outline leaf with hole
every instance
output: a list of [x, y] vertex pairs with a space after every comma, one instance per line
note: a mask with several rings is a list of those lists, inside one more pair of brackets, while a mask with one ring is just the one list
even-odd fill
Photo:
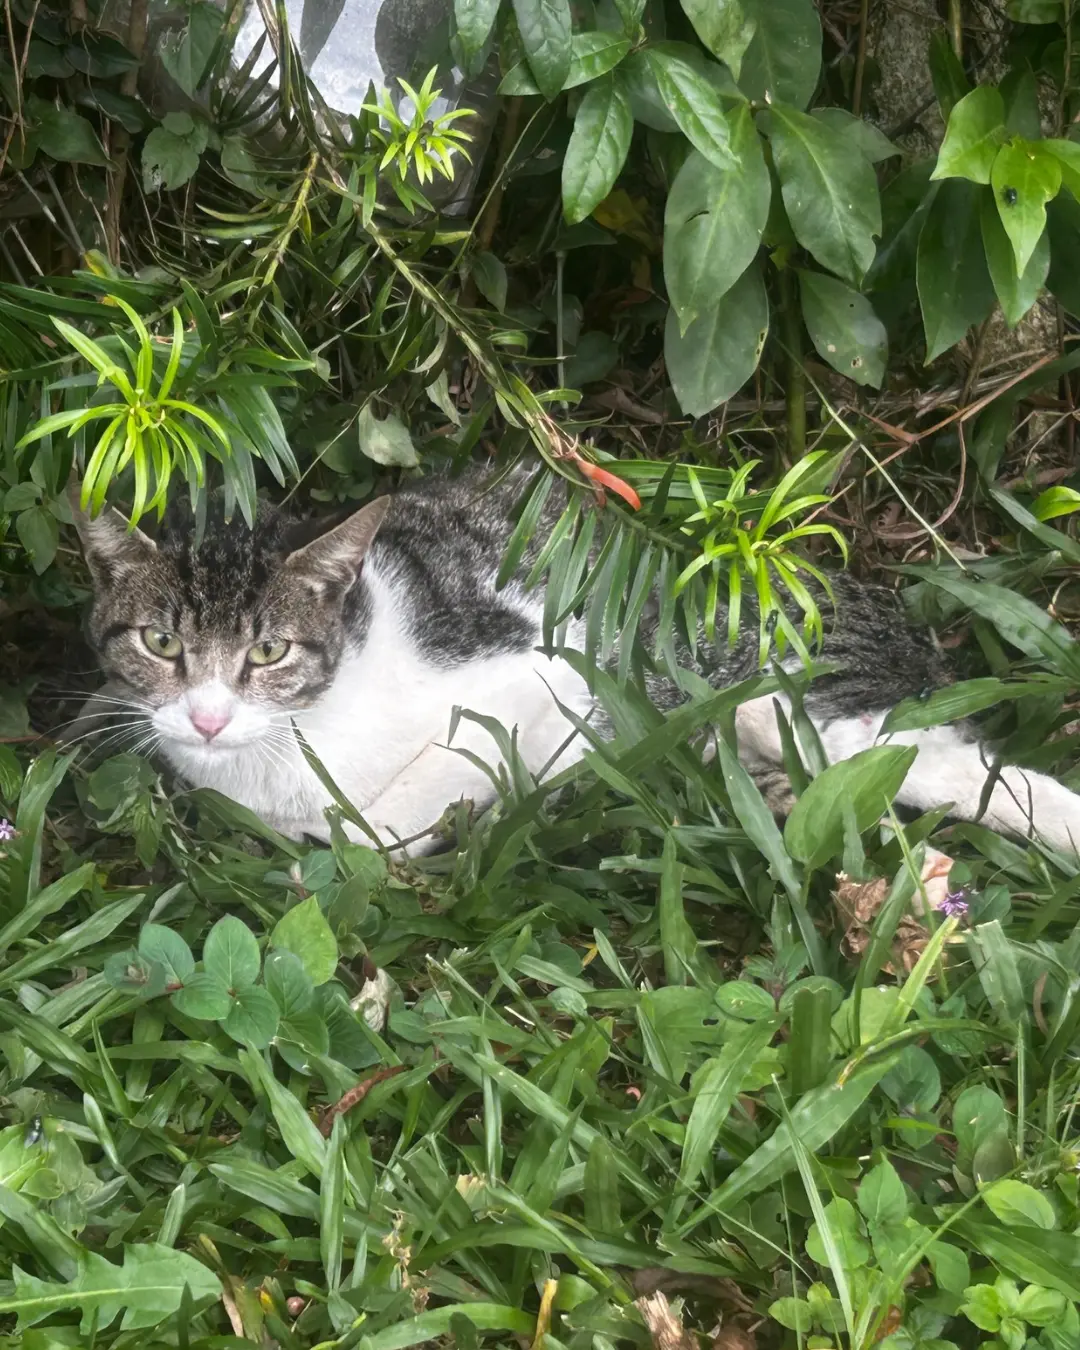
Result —
[[835, 278], [819, 273], [799, 270], [799, 278], [803, 317], [812, 342], [819, 355], [835, 369], [858, 384], [879, 388], [884, 377], [888, 351], [888, 337], [884, 326], [866, 297]]
[[663, 104], [679, 128], [698, 152], [719, 168], [733, 169], [736, 161], [730, 146], [730, 129], [717, 89], [689, 62], [668, 50], [647, 47], [644, 53], [657, 85]]
[[564, 159], [562, 173], [563, 215], [569, 224], [575, 224], [585, 219], [610, 193], [626, 159], [633, 131], [633, 117], [627, 96], [616, 77], [609, 74], [601, 77], [590, 86], [578, 109]]
[[664, 350], [668, 373], [681, 409], [689, 416], [702, 416], [735, 395], [756, 370], [768, 331], [769, 319], [768, 301], [760, 268], [755, 261], [743, 274], [717, 304], [693, 321], [683, 334], [675, 309], [669, 310], [665, 327]]
[[673, 183], [665, 210], [664, 239], [664, 273], [669, 296], [684, 330], [694, 319], [715, 307], [743, 275], [756, 256], [768, 216], [771, 186], [756, 125], [747, 105], [735, 109], [730, 117], [732, 168], [720, 169], [694, 151], [686, 158]]
[[870, 163], [861, 154], [853, 154], [844, 133], [790, 106], [776, 103], [768, 113], [773, 153], [788, 217], [796, 238], [822, 265], [857, 286], [876, 255], [874, 239], [881, 231], [881, 210], [875, 173]]
[[377, 419], [370, 400], [360, 412], [357, 422], [358, 443], [363, 454], [380, 465], [399, 467], [416, 467], [419, 461], [410, 433], [399, 417], [392, 412], [384, 419]]

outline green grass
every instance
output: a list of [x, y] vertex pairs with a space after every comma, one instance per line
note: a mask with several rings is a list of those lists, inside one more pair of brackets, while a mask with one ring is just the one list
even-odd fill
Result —
[[[595, 1348], [652, 1344], [639, 1296], [659, 1287], [691, 1331], [743, 1330], [755, 1346], [1075, 1347], [1080, 1279], [1077, 1129], [1075, 884], [1038, 855], [968, 826], [954, 842], [969, 913], [929, 925], [929, 943], [909, 973], [887, 974], [898, 926], [912, 904], [926, 820], [901, 841], [873, 828], [810, 865], [783, 838], [731, 755], [709, 766], [685, 746], [686, 731], [751, 690], [708, 698], [664, 721], [631, 693], [604, 688], [620, 734], [552, 796], [519, 773], [500, 808], [467, 828], [462, 849], [422, 865], [395, 864], [341, 839], [329, 850], [287, 845], [212, 793], [167, 798], [143, 761], [120, 755], [95, 768], [46, 752], [32, 760], [1, 751], [3, 804], [19, 833], [3, 846], [0, 1010], [4, 1127], [0, 1135], [0, 1313], [12, 1347], [402, 1347], [425, 1342]], [[890, 886], [859, 961], [850, 959], [831, 895], [839, 866], [856, 882], [881, 875]], [[391, 981], [386, 1025], [352, 1008], [374, 967]], [[820, 838], [829, 836], [827, 776], [801, 804]], [[844, 787], [852, 801], [880, 790], [880, 766]]]

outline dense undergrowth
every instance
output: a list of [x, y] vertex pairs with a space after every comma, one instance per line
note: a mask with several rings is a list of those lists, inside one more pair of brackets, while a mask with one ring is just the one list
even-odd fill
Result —
[[[1077, 863], [943, 818], [879, 825], [906, 763], [888, 744], [844, 766], [789, 762], [800, 802], [782, 832], [726, 740], [737, 703], [778, 686], [769, 674], [661, 717], [635, 689], [635, 663], [670, 659], [670, 634], [753, 587], [769, 638], [811, 642], [816, 626], [768, 623], [773, 604], [850, 547], [852, 566], [903, 585], [914, 618], [935, 621], [969, 679], [901, 710], [894, 727], [982, 712], [1004, 755], [1076, 782], [1077, 590], [1075, 392], [1080, 169], [1073, 0], [904, 7], [801, 0], [457, 0], [449, 33], [463, 68], [499, 65], [503, 102], [489, 151], [472, 119], [443, 116], [420, 69], [412, 106], [336, 122], [305, 75], [281, 6], [262, 5], [272, 63], [257, 77], [231, 63], [240, 9], [184, 4], [160, 61], [173, 83], [168, 109], [135, 79], [153, 61], [138, 3], [124, 41], [103, 31], [95, 8], [11, 2], [0, 82], [8, 119], [0, 191], [0, 817], [0, 1342], [24, 1350], [73, 1346], [396, 1350], [411, 1345], [851, 1350], [1073, 1350], [1080, 1342], [1080, 884]], [[172, 784], [123, 743], [61, 749], [55, 738], [94, 679], [77, 627], [86, 588], [65, 497], [73, 466], [88, 497], [152, 516], [168, 494], [222, 485], [241, 513], [265, 490], [309, 511], [366, 499], [403, 476], [529, 453], [539, 460], [533, 506], [557, 472], [579, 486], [543, 561], [550, 630], [579, 606], [601, 663], [622, 633], [623, 666], [596, 682], [617, 737], [542, 789], [511, 758], [494, 811], [447, 820], [448, 852], [416, 865], [347, 844], [312, 849], [283, 841], [229, 801]], [[469, 216], [439, 214], [434, 192], [471, 154], [479, 176]], [[663, 597], [656, 652], [630, 642], [650, 587]], [[923, 881], [929, 839], [953, 861], [945, 900]], [[713, 763], [691, 745], [707, 723], [722, 731]]]

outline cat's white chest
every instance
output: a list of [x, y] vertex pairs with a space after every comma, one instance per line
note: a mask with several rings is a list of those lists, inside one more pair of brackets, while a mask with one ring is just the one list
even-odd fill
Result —
[[[399, 622], [391, 586], [369, 573], [373, 612], [363, 648], [344, 656], [332, 685], [316, 706], [297, 715], [296, 724], [347, 800], [387, 839], [408, 837], [434, 823], [450, 803], [462, 798], [490, 800], [495, 791], [483, 771], [448, 745], [463, 749], [495, 768], [501, 757], [491, 734], [471, 720], [461, 718], [451, 742], [449, 736], [455, 707], [480, 714], [517, 733], [518, 748], [527, 766], [536, 774], [559, 755], [560, 768], [580, 755], [581, 745], [562, 748], [574, 730], [559, 710], [556, 700], [584, 717], [591, 702], [584, 682], [565, 661], [530, 651], [493, 655], [448, 668], [431, 664]], [[292, 835], [327, 833], [323, 812], [332, 800], [296, 745], [281, 734], [271, 746], [257, 744], [229, 756], [198, 754], [198, 763], [175, 762], [186, 778], [239, 800], [279, 830]]]

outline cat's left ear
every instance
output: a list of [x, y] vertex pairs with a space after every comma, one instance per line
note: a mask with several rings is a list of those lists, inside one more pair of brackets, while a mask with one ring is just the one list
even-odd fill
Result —
[[113, 507], [106, 505], [96, 517], [81, 509], [79, 488], [76, 482], [69, 486], [68, 494], [74, 524], [82, 543], [86, 561], [94, 579], [99, 585], [111, 583], [124, 571], [152, 562], [157, 552], [156, 543], [138, 528], [131, 529], [122, 514]]
[[291, 570], [305, 574], [314, 580], [347, 589], [353, 584], [390, 504], [390, 496], [384, 496], [370, 503], [354, 513], [338, 526], [288, 556], [285, 566]]

